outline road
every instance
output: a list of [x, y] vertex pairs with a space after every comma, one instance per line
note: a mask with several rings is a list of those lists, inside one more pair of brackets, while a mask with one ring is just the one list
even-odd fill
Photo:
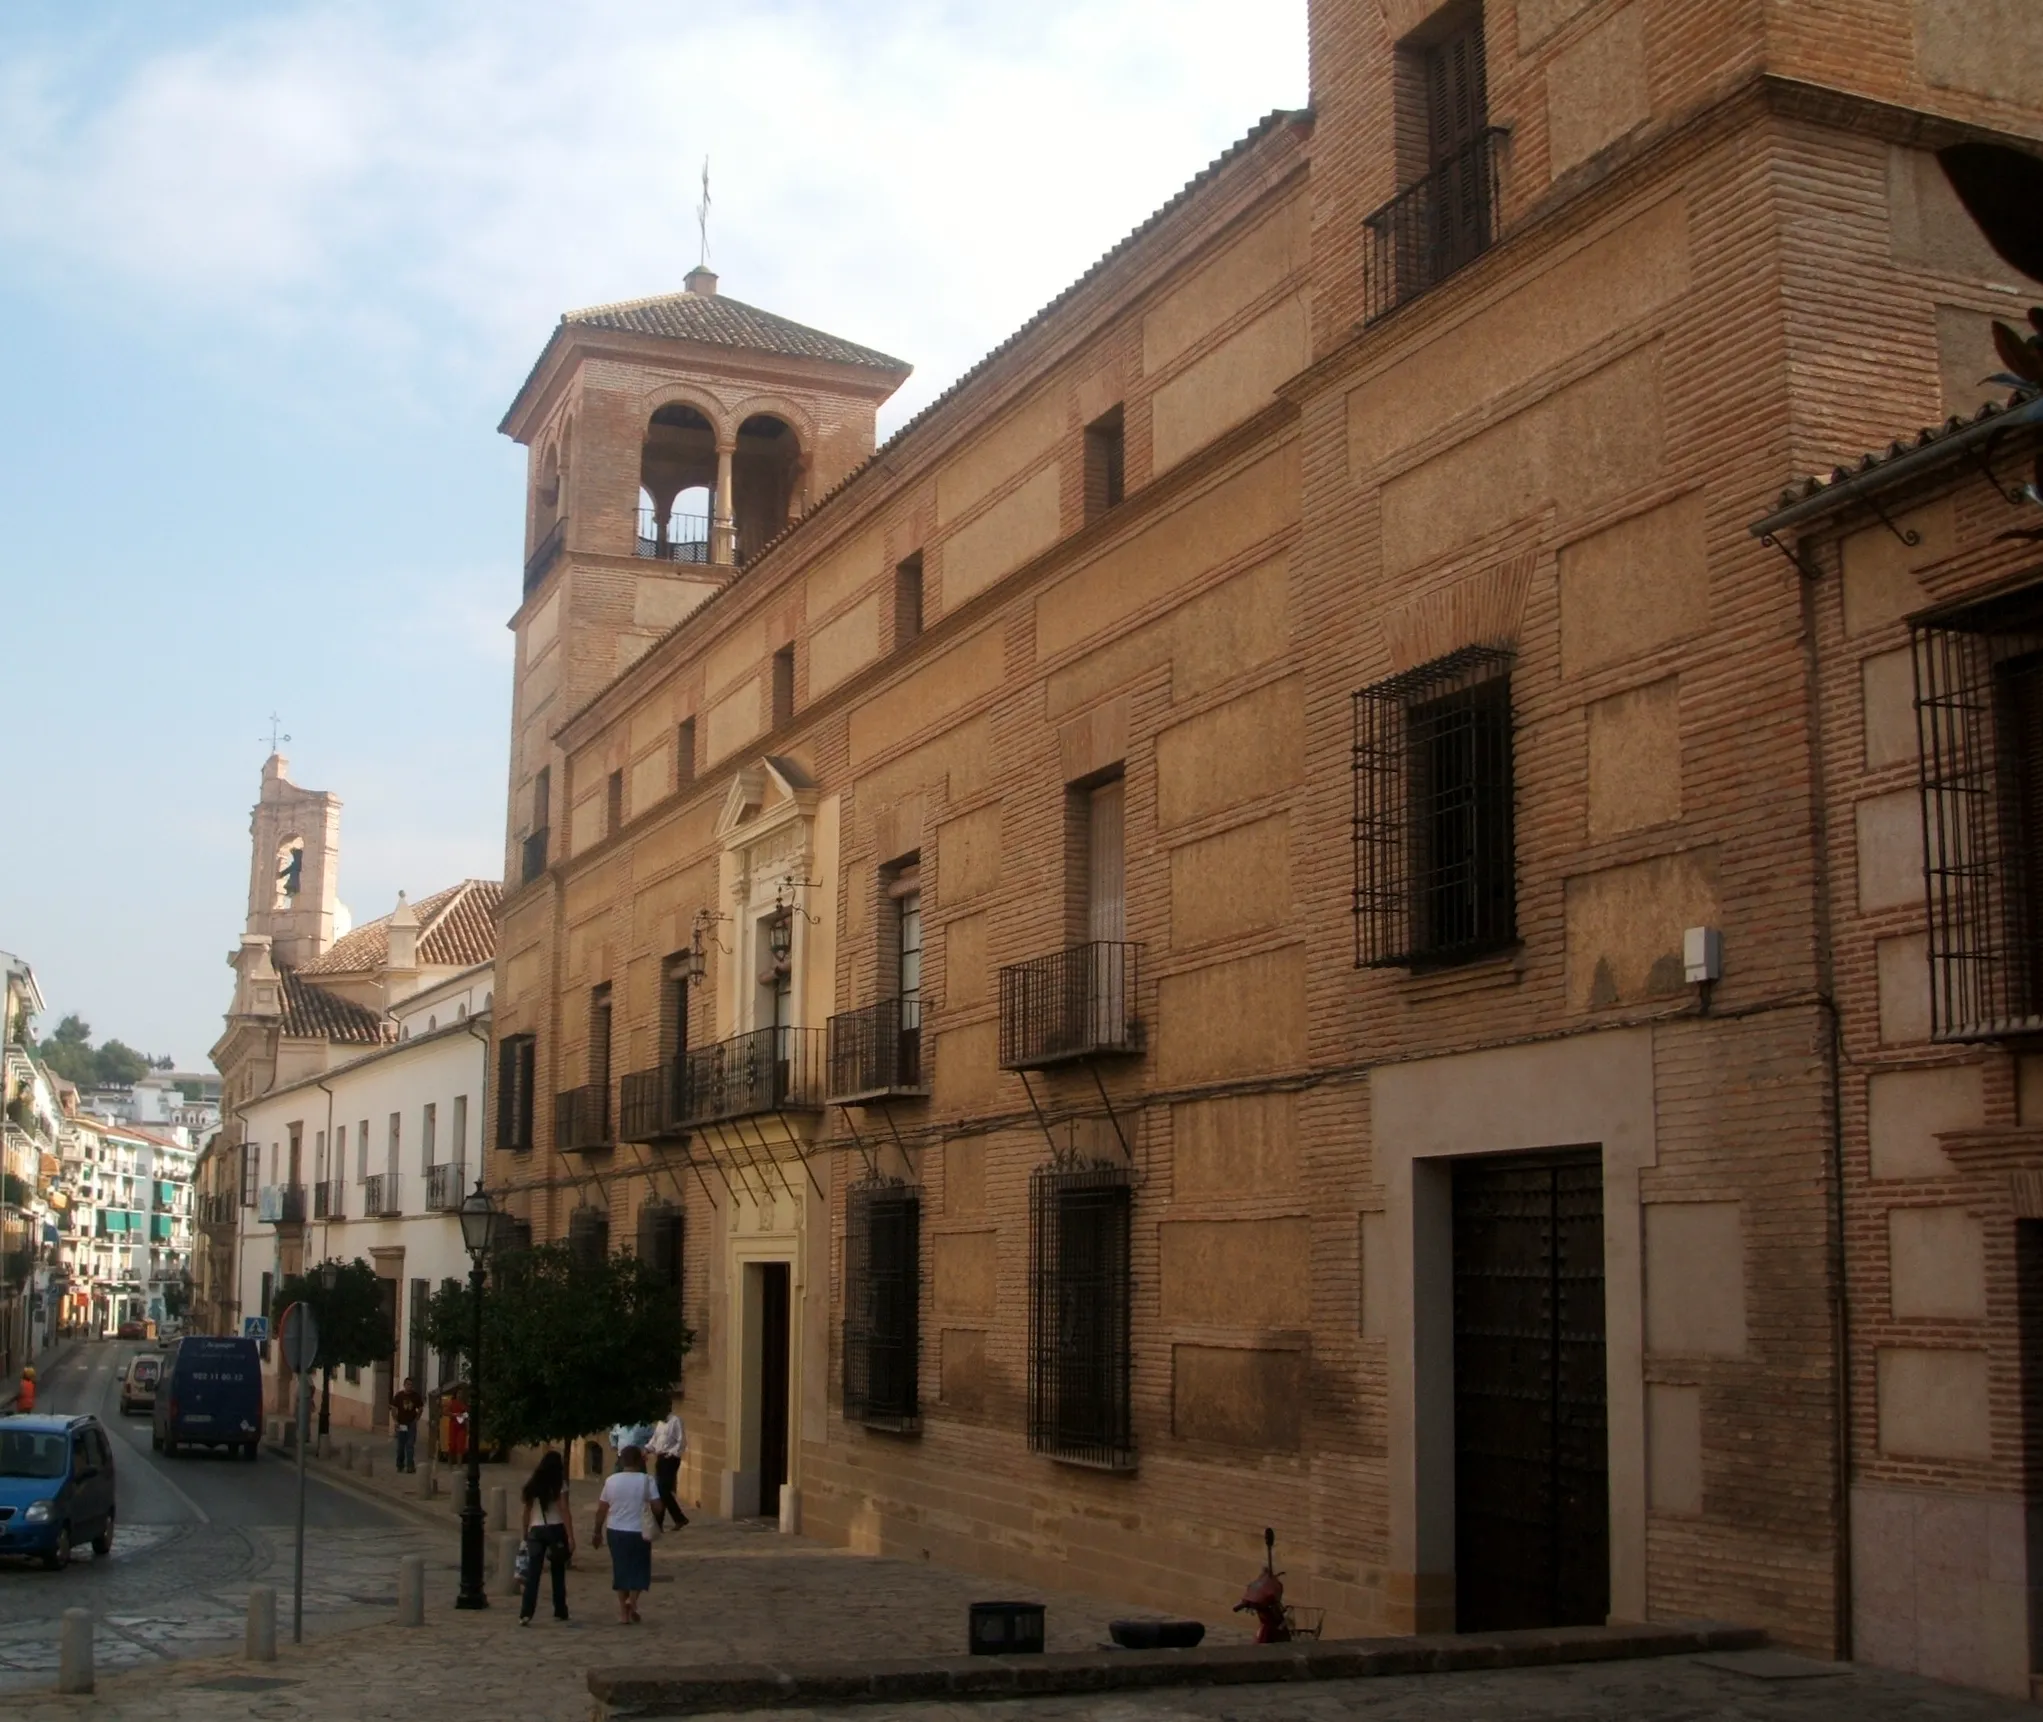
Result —
[[[297, 1482], [295, 1467], [267, 1451], [255, 1462], [202, 1451], [168, 1459], [151, 1452], [149, 1419], [119, 1413], [118, 1372], [138, 1344], [102, 1341], [84, 1345], [48, 1369], [39, 1385], [38, 1410], [97, 1414], [113, 1442], [117, 1480], [117, 1526], [112, 1552], [103, 1559], [81, 1549], [67, 1570], [53, 1574], [23, 1563], [0, 1563], [0, 1694], [44, 1686], [54, 1677], [59, 1618], [64, 1608], [87, 1607], [96, 1615], [96, 1659], [104, 1672], [165, 1658], [215, 1653], [242, 1640], [249, 1586], [268, 1583], [278, 1590], [279, 1638], [288, 1642]], [[312, 1476], [307, 1485], [306, 1627], [308, 1635], [364, 1620], [394, 1607], [399, 1557], [407, 1553], [445, 1554], [444, 1542], [409, 1517]]]

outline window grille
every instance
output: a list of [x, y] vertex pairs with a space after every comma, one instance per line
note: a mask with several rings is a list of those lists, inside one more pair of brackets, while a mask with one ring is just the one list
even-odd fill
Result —
[[496, 1147], [515, 1152], [526, 1152], [532, 1148], [535, 1105], [536, 1041], [532, 1035], [511, 1035], [500, 1041], [496, 1125]]
[[2043, 585], [1917, 621], [1913, 633], [1934, 1038], [1956, 1042], [2043, 1031]]
[[663, 1284], [678, 1290], [681, 1286], [685, 1229], [684, 1211], [672, 1203], [650, 1202], [640, 1209], [637, 1222], [637, 1255]]
[[918, 1421], [919, 1191], [895, 1182], [855, 1184], [848, 1193], [845, 1245], [843, 1391], [845, 1418], [878, 1427], [908, 1429]]
[[1452, 965], [1516, 942], [1513, 752], [1508, 650], [1469, 646], [1441, 659], [1360, 691], [1355, 696], [1354, 786], [1355, 904], [1358, 967], [1417, 967]]
[[1134, 1465], [1131, 1400], [1130, 1263], [1131, 1192], [1126, 1169], [1103, 1165], [1076, 1167], [1042, 1166], [1031, 1177], [1031, 1340], [1028, 1390], [1030, 1449], [1065, 1459], [1115, 1468]]
[[607, 1215], [601, 1210], [586, 1205], [575, 1209], [569, 1216], [568, 1243], [574, 1262], [585, 1267], [596, 1267], [601, 1265], [609, 1254], [609, 1224]]

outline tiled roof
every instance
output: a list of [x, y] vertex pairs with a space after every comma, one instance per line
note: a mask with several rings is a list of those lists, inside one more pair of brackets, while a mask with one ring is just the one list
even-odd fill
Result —
[[683, 292], [586, 308], [564, 314], [562, 324], [614, 330], [903, 373], [911, 369], [907, 362], [727, 297]]
[[[491, 961], [495, 953], [495, 915], [503, 891], [499, 881], [469, 879], [435, 893], [410, 906], [419, 923], [418, 960], [421, 967], [445, 966], [464, 968]], [[320, 956], [299, 969], [305, 975], [351, 974], [380, 971], [388, 954], [388, 915], [352, 930]]]
[[281, 1029], [283, 1036], [296, 1039], [319, 1039], [342, 1043], [381, 1045], [395, 1033], [374, 1011], [302, 979], [296, 970], [278, 966], [284, 1001]]
[[[1781, 492], [1778, 507], [1784, 511], [1833, 492], [1843, 499], [1863, 480], [1883, 474], [1885, 470], [1906, 457], [1930, 450], [2021, 409], [2032, 408], [2041, 396], [2036, 389], [2022, 389], [2003, 401], [1989, 401], [1970, 417], [1954, 415], [1940, 425], [1920, 429], [1913, 439], [1897, 439], [1884, 449], [1866, 452], [1855, 466], [1834, 468], [1828, 475], [1813, 475], [1790, 485]], [[2024, 412], [2024, 420], [2034, 416], [2032, 412]]]

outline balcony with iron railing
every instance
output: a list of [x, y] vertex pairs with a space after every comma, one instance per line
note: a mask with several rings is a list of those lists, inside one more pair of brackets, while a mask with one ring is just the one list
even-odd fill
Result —
[[640, 558], [699, 564], [711, 563], [711, 520], [706, 516], [676, 513], [663, 519], [653, 508], [640, 507], [634, 553]]
[[365, 1219], [399, 1217], [402, 1212], [400, 1193], [400, 1175], [392, 1172], [366, 1176], [363, 1180], [362, 1214]]
[[620, 1082], [619, 1139], [624, 1142], [648, 1143], [686, 1134], [682, 1123], [687, 1067], [685, 1056], [645, 1070], [625, 1074]]
[[196, 1199], [196, 1217], [203, 1228], [222, 1228], [233, 1229], [238, 1225], [239, 1199], [233, 1193], [200, 1194]]
[[1136, 1004], [1140, 946], [1129, 942], [1091, 941], [1002, 969], [999, 976], [999, 1040], [1001, 1068], [1012, 1070], [1038, 1069], [1090, 1058], [1137, 1055], [1143, 1050], [1143, 1034]]
[[608, 1148], [614, 1145], [608, 1083], [597, 1083], [557, 1092], [555, 1098], [555, 1148], [561, 1151], [584, 1152]]
[[448, 1212], [457, 1209], [462, 1201], [465, 1189], [465, 1163], [454, 1159], [427, 1168], [427, 1189], [425, 1205], [428, 1212]]
[[315, 1220], [338, 1222], [345, 1218], [345, 1179], [333, 1179], [313, 1184], [313, 1216]]
[[307, 1209], [305, 1185], [299, 1184], [279, 1184], [261, 1187], [258, 1199], [258, 1220], [263, 1223], [294, 1225], [304, 1223]]
[[687, 1053], [678, 1124], [698, 1124], [793, 1110], [819, 1110], [825, 1102], [825, 1032], [819, 1029], [768, 1026]]
[[1492, 126], [1480, 132], [1434, 167], [1433, 171], [1365, 217], [1364, 322], [1374, 321], [1440, 283], [1486, 251], [1497, 238], [1498, 155], [1506, 130]]
[[523, 584], [524, 594], [529, 598], [543, 581], [564, 548], [568, 521], [564, 515], [553, 524], [537, 545], [525, 564]]
[[828, 1065], [826, 1098], [834, 1103], [854, 1103], [889, 1097], [924, 1097], [930, 1092], [924, 1064], [920, 997], [883, 999], [865, 1007], [831, 1016], [828, 1026]]

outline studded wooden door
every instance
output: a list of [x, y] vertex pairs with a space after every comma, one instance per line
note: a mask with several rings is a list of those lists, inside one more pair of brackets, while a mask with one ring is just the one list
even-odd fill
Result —
[[1603, 1623], [1609, 1608], [1609, 1560], [1602, 1175], [1597, 1149], [1550, 1154], [1483, 1157], [1455, 1162], [1453, 1176], [1456, 1583], [1458, 1630], [1473, 1631]]

